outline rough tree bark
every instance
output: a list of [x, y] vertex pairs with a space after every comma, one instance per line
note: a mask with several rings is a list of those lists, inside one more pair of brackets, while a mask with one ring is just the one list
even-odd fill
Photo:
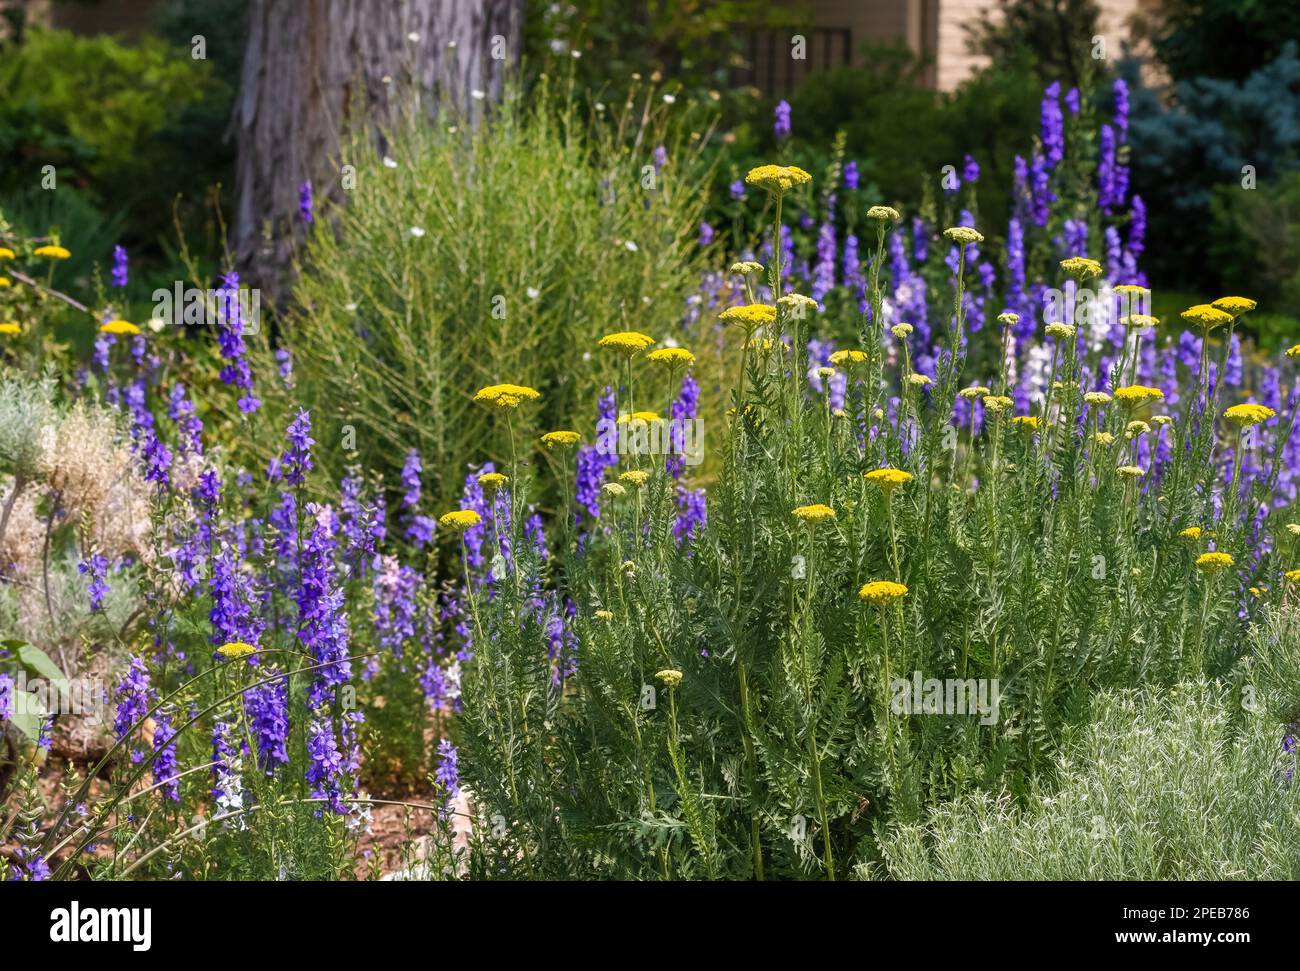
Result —
[[367, 124], [383, 124], [396, 100], [417, 90], [429, 105], [437, 98], [451, 98], [468, 112], [475, 109], [469, 93], [476, 89], [499, 96], [504, 71], [519, 55], [523, 0], [250, 0], [239, 93], [230, 125], [238, 143], [232, 249], [244, 280], [263, 289], [263, 298], [273, 304], [288, 285], [293, 236], [301, 231], [299, 187], [310, 179], [317, 199], [336, 192], [340, 177], [338, 151], [340, 133], [360, 108]]

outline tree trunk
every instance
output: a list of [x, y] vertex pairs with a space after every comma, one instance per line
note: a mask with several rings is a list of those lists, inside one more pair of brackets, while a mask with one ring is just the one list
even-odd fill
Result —
[[310, 180], [315, 199], [337, 195], [340, 178], [339, 137], [352, 112], [362, 110], [364, 124], [383, 125], [399, 100], [413, 94], [429, 105], [447, 97], [471, 114], [476, 105], [472, 90], [498, 97], [507, 65], [518, 61], [523, 0], [251, 0], [238, 96], [231, 123], [238, 146], [232, 250], [244, 281], [262, 289], [264, 299], [274, 304], [288, 285], [293, 243], [305, 227], [299, 208], [301, 185]]

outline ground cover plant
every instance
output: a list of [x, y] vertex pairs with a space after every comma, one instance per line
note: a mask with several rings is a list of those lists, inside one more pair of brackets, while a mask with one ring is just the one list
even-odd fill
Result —
[[[1295, 512], [1300, 345], [1264, 354], [1240, 337], [1257, 301], [1233, 294], [1158, 319], [1141, 266], [1146, 212], [1125, 173], [1126, 89], [1120, 81], [1098, 100], [1051, 84], [1013, 173], [1007, 226], [980, 226], [976, 159], [912, 214], [867, 197], [839, 149], [814, 173], [782, 160], [752, 168], [731, 188], [741, 221], [726, 243], [704, 224], [690, 136], [654, 90], [602, 141], [539, 109], [510, 106], [476, 132], [425, 132], [358, 158], [360, 197], [341, 213], [303, 197], [300, 325], [273, 341], [231, 270], [199, 301], [199, 335], [131, 307], [126, 250], [90, 282], [62, 275], [77, 240], [0, 225], [0, 572], [3, 864], [13, 879], [897, 879], [957, 877], [1296, 877], [1294, 769], [1300, 516]], [[481, 259], [451, 260], [447, 236], [475, 236]], [[95, 335], [87, 357], [62, 336], [70, 327]]]

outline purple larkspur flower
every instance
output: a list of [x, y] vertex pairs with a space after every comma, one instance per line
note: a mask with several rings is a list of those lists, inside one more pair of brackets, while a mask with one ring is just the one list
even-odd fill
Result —
[[303, 485], [306, 479], [306, 475], [313, 467], [311, 455], [311, 447], [315, 442], [310, 436], [311, 430], [310, 413], [299, 407], [296, 415], [287, 429], [286, 436], [289, 446], [281, 457], [281, 465], [285, 480], [291, 485]]
[[701, 248], [709, 246], [713, 241], [716, 235], [713, 227], [706, 222], [701, 221], [699, 228], [699, 234], [698, 243]]
[[746, 195], [746, 189], [745, 184], [741, 179], [736, 179], [730, 185], [729, 190], [732, 199], [736, 201], [743, 200]]
[[401, 473], [400, 479], [404, 492], [400, 501], [401, 508], [410, 509], [418, 505], [421, 498], [421, 481], [422, 467], [420, 454], [417, 448], [411, 448], [407, 453]]
[[856, 160], [849, 160], [844, 167], [842, 178], [844, 188], [847, 190], [855, 190], [859, 189], [860, 175], [858, 166]]
[[267, 775], [273, 774], [278, 766], [288, 763], [287, 743], [289, 734], [288, 689], [287, 679], [279, 679], [247, 689], [244, 694], [244, 702], [250, 725], [258, 750], [258, 764]]
[[274, 356], [278, 366], [278, 371], [284, 385], [287, 389], [292, 389], [294, 385], [294, 378], [292, 354], [287, 348], [281, 347], [275, 350]]
[[113, 255], [113, 267], [111, 272], [112, 286], [121, 289], [126, 287], [129, 279], [128, 256], [126, 249], [119, 244], [114, 246]]
[[10, 675], [0, 672], [0, 721], [6, 721], [12, 719], [14, 712], [14, 698], [15, 682]]
[[313, 189], [311, 180], [306, 180], [299, 187], [299, 211], [304, 224], [311, 225], [314, 220], [314, 210]]
[[88, 577], [88, 590], [91, 612], [102, 610], [103, 599], [110, 589], [105, 579], [109, 566], [107, 558], [101, 554], [95, 553], [77, 565], [79, 573]]
[[299, 613], [299, 639], [321, 667], [314, 674], [314, 680], [309, 690], [309, 699], [312, 708], [333, 699], [335, 688], [350, 679], [349, 643], [350, 634], [344, 594], [338, 583], [334, 557], [337, 547], [337, 522], [330, 507], [308, 504], [307, 512], [312, 528], [304, 541], [299, 559], [299, 585], [296, 597]]
[[154, 717], [155, 726], [153, 744], [155, 755], [152, 765], [152, 773], [155, 785], [160, 785], [163, 797], [175, 802], [180, 802], [179, 783], [177, 777], [177, 761], [176, 748], [173, 740], [176, 734], [169, 715], [165, 710], [159, 710]]
[[203, 423], [197, 416], [197, 410], [195, 404], [188, 396], [186, 387], [179, 383], [174, 385], [170, 393], [168, 407], [168, 417], [175, 423], [182, 434], [181, 443], [183, 451], [201, 454], [203, 450], [202, 441]]
[[967, 153], [964, 158], [964, 166], [962, 176], [963, 181], [971, 185], [979, 180], [980, 168], [974, 157]]
[[705, 489], [692, 490], [679, 486], [676, 495], [676, 504], [677, 508], [672, 528], [674, 536], [679, 543], [692, 539], [707, 524], [707, 505]]
[[458, 763], [458, 752], [455, 746], [446, 738], [439, 742], [437, 754], [438, 758], [438, 764], [434, 773], [436, 782], [441, 786], [448, 804], [460, 794]]
[[1081, 109], [1081, 101], [1080, 92], [1077, 87], [1072, 87], [1066, 94], [1064, 100], [1067, 108], [1072, 115], [1078, 115]]
[[[149, 710], [152, 693], [149, 673], [143, 659], [138, 656], [132, 656], [126, 671], [116, 684], [114, 691], [116, 702], [114, 725], [117, 740], [121, 741], [137, 727]], [[140, 751], [131, 751], [132, 762], [139, 763], [144, 758]]]
[[1040, 108], [1040, 132], [1048, 170], [1052, 169], [1062, 161], [1064, 156], [1064, 128], [1060, 102], [1060, 84], [1058, 80], [1045, 89]]
[[[313, 719], [310, 725], [307, 746], [309, 760], [306, 772], [306, 780], [312, 787], [311, 796], [315, 799], [324, 799], [331, 810], [338, 814], [347, 814], [348, 810], [342, 799], [344, 768], [344, 757], [339, 747], [331, 718], [326, 714]], [[321, 815], [324, 810], [318, 810], [316, 815]]]
[[790, 137], [792, 129], [791, 118], [791, 106], [786, 100], [780, 100], [774, 110], [774, 135], [777, 141], [781, 142]]

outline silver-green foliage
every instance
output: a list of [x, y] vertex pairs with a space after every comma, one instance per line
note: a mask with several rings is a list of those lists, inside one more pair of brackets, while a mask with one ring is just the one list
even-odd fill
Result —
[[1288, 779], [1278, 726], [1273, 719], [1242, 710], [1232, 689], [1204, 682], [1182, 682], [1168, 692], [1127, 690], [1097, 695], [1094, 718], [1062, 752], [1056, 778], [1043, 777], [1020, 808], [1008, 797], [975, 791], [934, 809], [925, 822], [896, 826], [880, 844], [888, 874], [897, 879], [1025, 880], [1128, 880], [1297, 879], [1300, 875], [1300, 788]]

